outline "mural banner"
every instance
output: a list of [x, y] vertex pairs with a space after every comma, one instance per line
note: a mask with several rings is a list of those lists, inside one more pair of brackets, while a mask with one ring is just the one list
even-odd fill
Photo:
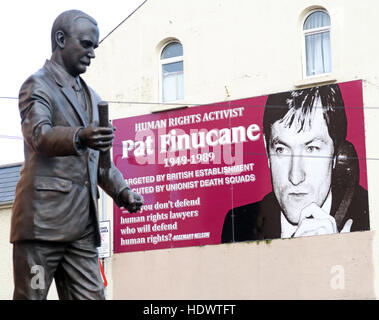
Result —
[[248, 241], [365, 230], [369, 229], [366, 161], [362, 88], [362, 80], [354, 81], [232, 101], [228, 101], [172, 111], [114, 120], [113, 124], [116, 128], [113, 150], [113, 160], [124, 176], [130, 187], [144, 196], [144, 206], [140, 212], [132, 214], [114, 205], [114, 253], [216, 244], [240, 241]]

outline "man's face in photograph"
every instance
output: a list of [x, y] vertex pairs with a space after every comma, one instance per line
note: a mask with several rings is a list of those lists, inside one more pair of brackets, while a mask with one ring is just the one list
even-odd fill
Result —
[[271, 137], [267, 146], [273, 191], [286, 218], [293, 224], [298, 224], [302, 209], [313, 202], [321, 208], [331, 190], [331, 182], [334, 159], [334, 147], [332, 139], [329, 135], [327, 125], [323, 116], [320, 99], [317, 100], [312, 112], [306, 120], [308, 124], [300, 131], [295, 119], [291, 126], [287, 126], [284, 121], [277, 120], [271, 127]]

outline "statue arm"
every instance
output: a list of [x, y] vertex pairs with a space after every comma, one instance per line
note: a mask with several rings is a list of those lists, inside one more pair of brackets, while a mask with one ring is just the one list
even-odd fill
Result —
[[75, 141], [77, 132], [81, 127], [55, 126], [53, 122], [53, 107], [50, 98], [46, 92], [46, 87], [40, 79], [36, 79], [32, 76], [25, 82], [21, 88], [19, 98], [19, 108], [21, 119], [22, 132], [26, 143], [34, 152], [41, 154], [47, 157], [76, 155], [80, 155], [85, 150], [78, 147]]
[[123, 205], [121, 197], [122, 192], [127, 189], [127, 190], [131, 190], [129, 185], [126, 182], [121, 173], [115, 166], [113, 162], [111, 162], [111, 168], [105, 168], [99, 165], [98, 170], [98, 183], [101, 188], [114, 200], [117, 206], [122, 207]]
[[143, 196], [135, 192], [131, 189], [124, 179], [120, 171], [115, 167], [113, 162], [111, 162], [111, 168], [102, 168], [100, 165], [99, 168], [98, 179], [100, 187], [112, 197], [118, 207], [122, 207], [126, 209], [131, 213], [138, 212], [141, 208], [144, 202]]

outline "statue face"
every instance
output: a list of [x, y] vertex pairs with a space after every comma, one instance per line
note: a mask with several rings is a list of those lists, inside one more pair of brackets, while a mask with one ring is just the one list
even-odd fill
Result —
[[90, 63], [91, 59], [95, 58], [94, 49], [98, 47], [99, 35], [98, 27], [86, 18], [78, 18], [71, 28], [71, 34], [66, 36], [64, 46], [62, 49], [62, 58], [66, 71], [75, 77], [85, 72]]

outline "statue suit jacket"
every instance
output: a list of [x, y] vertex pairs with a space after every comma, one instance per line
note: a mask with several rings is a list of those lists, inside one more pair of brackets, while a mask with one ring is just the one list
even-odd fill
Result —
[[[105, 168], [99, 167], [99, 151], [87, 148], [79, 149], [75, 143], [75, 135], [80, 127], [85, 127], [91, 122], [98, 124], [99, 120], [97, 103], [101, 100], [96, 93], [81, 80], [83, 87], [91, 101], [90, 112], [90, 120], [85, 114], [72, 87], [65, 83], [55, 64], [48, 60], [43, 67], [25, 81], [20, 90], [19, 101], [19, 108], [24, 139], [24, 151], [25, 161], [20, 174], [20, 179], [17, 185], [14, 203], [12, 211], [10, 242], [29, 240], [66, 241], [76, 240], [82, 236], [83, 232], [90, 223], [94, 224], [96, 231], [96, 246], [100, 246], [100, 238], [97, 215], [98, 185], [110, 195], [120, 207], [119, 194], [128, 186], [120, 172], [115, 167], [113, 163], [111, 168]], [[46, 135], [41, 134], [45, 128], [49, 129]]]
[[[221, 243], [261, 240], [281, 238], [281, 218], [280, 220], [281, 209], [273, 191], [264, 197], [261, 201], [231, 209], [227, 214], [224, 221], [221, 239]], [[366, 190], [360, 186], [356, 186], [353, 197], [345, 217], [342, 221], [342, 227], [348, 219], [353, 219], [353, 223], [350, 231], [360, 231], [369, 230], [369, 222], [368, 195]], [[332, 200], [331, 215], [334, 216], [342, 199], [342, 194], [335, 188], [332, 192]]]

